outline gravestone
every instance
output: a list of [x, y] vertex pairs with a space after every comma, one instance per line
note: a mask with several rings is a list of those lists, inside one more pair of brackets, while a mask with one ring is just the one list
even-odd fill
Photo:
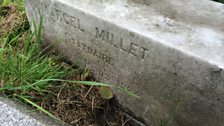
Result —
[[[223, 4], [207, 0], [136, 0], [26, 0], [26, 10], [30, 23], [36, 22], [40, 21], [40, 14], [43, 15], [43, 26], [42, 37], [45, 43], [52, 44], [65, 56], [75, 63], [83, 64], [93, 72], [96, 79], [101, 82], [117, 85], [133, 91], [142, 98], [131, 97], [115, 91], [119, 103], [124, 107], [126, 111], [130, 111], [138, 118], [142, 119], [144, 124], [154, 126], [159, 125], [160, 120], [165, 120], [173, 116], [172, 126], [219, 126], [224, 124], [224, 23], [224, 8]], [[172, 112], [177, 108], [177, 112]]]

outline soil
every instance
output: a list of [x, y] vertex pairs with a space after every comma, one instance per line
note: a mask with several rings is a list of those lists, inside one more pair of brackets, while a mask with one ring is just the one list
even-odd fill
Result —
[[[90, 86], [85, 86], [77, 84], [71, 83], [63, 83], [55, 83], [46, 90], [52, 93], [47, 93], [40, 96], [31, 91], [30, 93], [31, 96], [35, 97], [35, 100], [33, 101], [47, 110], [55, 116], [59, 118], [63, 121], [76, 126], [132, 126], [128, 123], [129, 119], [125, 117], [123, 112], [116, 106], [116, 100], [115, 98], [108, 100], [102, 99], [98, 91], [98, 87]], [[77, 73], [63, 79], [72, 80], [81, 80], [94, 81], [92, 77], [83, 78], [83, 73], [84, 72], [80, 71]]]

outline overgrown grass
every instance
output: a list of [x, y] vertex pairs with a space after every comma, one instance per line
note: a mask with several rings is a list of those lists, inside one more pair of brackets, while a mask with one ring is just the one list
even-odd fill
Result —
[[[64, 68], [62, 64], [56, 63], [56, 58], [50, 58], [47, 54], [43, 54], [40, 47], [41, 24], [38, 28], [36, 27], [34, 34], [29, 31], [19, 31], [15, 28], [8, 33], [2, 36], [0, 40], [1, 41], [0, 46], [0, 93], [16, 99], [20, 99], [27, 103], [28, 103], [43, 111], [45, 113], [53, 117], [53, 116], [43, 109], [42, 109], [30, 101], [32, 98], [29, 94], [29, 92], [38, 92], [39, 95], [43, 95], [44, 93], [49, 91], [45, 89], [47, 89], [50, 83], [49, 81], [53, 79], [59, 79], [68, 75], [73, 71]], [[20, 40], [23, 33], [27, 32], [24, 37]], [[22, 26], [17, 26], [20, 28]]]

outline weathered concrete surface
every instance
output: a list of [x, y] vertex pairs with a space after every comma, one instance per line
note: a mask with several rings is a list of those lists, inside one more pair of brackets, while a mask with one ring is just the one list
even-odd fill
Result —
[[173, 126], [220, 126], [224, 124], [224, 28], [224, 5], [206, 0], [199, 0], [196, 2], [193, 0], [164, 0], [160, 1], [154, 0], [72, 0], [26, 0], [26, 10], [31, 24], [33, 17], [37, 22], [39, 19], [39, 11], [44, 16], [43, 31], [43, 38], [45, 42], [53, 44], [67, 57], [73, 61], [80, 63], [84, 62], [89, 69], [91, 69], [95, 76], [99, 81], [118, 85], [123, 87], [127, 87], [143, 98], [139, 99], [123, 95], [117, 92], [119, 102], [128, 109], [132, 111], [136, 116], [144, 119], [146, 124], [155, 126], [159, 124], [159, 119], [163, 119], [168, 117], [174, 107], [179, 103], [180, 99], [184, 99], [184, 104], [181, 105], [174, 117]]
[[49, 118], [26, 107], [22, 106], [22, 105], [0, 96], [0, 126], [58, 126], [67, 125]]

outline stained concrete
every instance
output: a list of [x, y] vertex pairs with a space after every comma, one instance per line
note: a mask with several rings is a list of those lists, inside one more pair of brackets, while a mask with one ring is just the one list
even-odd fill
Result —
[[40, 113], [21, 104], [17, 102], [12, 101], [12, 99], [8, 99], [1, 96], [0, 97], [0, 126], [68, 126], [68, 125], [62, 122], [60, 122]]
[[[159, 125], [160, 119], [164, 120], [174, 115], [171, 126], [220, 126], [224, 124], [224, 23], [224, 5], [207, 0], [198, 0], [197, 2], [193, 0], [164, 0], [160, 1], [154, 0], [57, 0], [26, 0], [26, 10], [30, 22], [32, 25], [33, 19], [38, 22], [40, 14], [43, 15], [43, 37], [44, 42], [53, 45], [65, 56], [74, 62], [83, 65], [91, 70], [99, 81], [116, 85], [132, 90], [141, 97], [140, 99], [134, 98], [115, 91], [120, 104], [134, 113], [136, 117], [140, 117], [145, 124], [154, 126]], [[176, 113], [172, 114], [173, 108], [179, 108]], [[181, 101], [180, 107], [177, 107]]]

